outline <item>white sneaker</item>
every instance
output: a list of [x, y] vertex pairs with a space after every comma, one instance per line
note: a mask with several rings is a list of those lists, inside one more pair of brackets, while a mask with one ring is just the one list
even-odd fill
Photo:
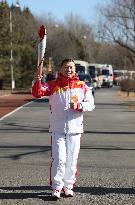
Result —
[[58, 199], [60, 198], [61, 190], [56, 189], [52, 191], [52, 196]]
[[64, 190], [65, 196], [69, 197], [73, 197], [73, 190], [67, 187], [65, 187]]

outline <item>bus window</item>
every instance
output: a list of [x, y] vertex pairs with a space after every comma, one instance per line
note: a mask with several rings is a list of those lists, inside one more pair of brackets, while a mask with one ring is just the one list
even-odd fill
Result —
[[76, 71], [78, 74], [81, 73], [85, 73], [85, 67], [80, 65], [76, 64]]
[[89, 72], [92, 78], [95, 78], [96, 76], [96, 72], [95, 74], [96, 71], [95, 66], [89, 66]]

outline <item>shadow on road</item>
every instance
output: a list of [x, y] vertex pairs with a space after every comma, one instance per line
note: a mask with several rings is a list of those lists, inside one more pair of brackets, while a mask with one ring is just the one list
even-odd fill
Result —
[[126, 134], [130, 134], [128, 135], [132, 134], [131, 135], [133, 134], [134, 136], [135, 132], [135, 131], [130, 131], [132, 132], [128, 131], [90, 131], [88, 130], [83, 133], [87, 133], [90, 134], [88, 133], [93, 134], [108, 134], [106, 135], [110, 134], [114, 134], [116, 135], [119, 134], [117, 135]]
[[123, 103], [114, 103], [116, 102], [110, 103], [103, 103], [105, 102], [101, 103], [102, 102], [98, 103], [94, 103], [97, 105], [102, 106], [100, 105], [107, 106], [125, 106], [125, 104]]
[[[35, 146], [31, 145], [17, 145], [13, 146], [7, 145], [0, 145], [0, 149], [2, 150], [2, 156], [0, 156], [0, 160], [2, 158], [14, 160], [18, 160], [22, 158], [23, 157], [35, 154], [39, 154], [51, 151], [51, 145], [42, 146], [40, 145]], [[108, 146], [110, 145], [104, 146], [93, 146], [81, 145], [81, 150], [85, 150], [90, 149], [88, 150], [105, 151], [135, 151], [135, 148], [131, 148], [116, 146]], [[4, 149], [5, 151], [11, 153], [11, 150], [18, 154], [16, 154], [8, 155], [7, 153], [4, 157]], [[21, 151], [23, 153], [20, 153]], [[17, 153], [18, 151], [19, 153]]]
[[120, 188], [114, 187], [116, 188], [108, 187], [77, 187], [73, 190], [75, 190], [75, 192], [86, 193], [88, 193], [92, 195], [102, 195], [114, 193], [115, 194], [135, 194], [135, 189], [133, 188], [122, 188], [118, 187]]
[[[24, 146], [0, 146], [0, 149], [4, 149], [2, 150], [6, 149], [7, 151], [7, 148], [10, 152], [11, 149], [17, 152], [18, 150], [19, 152], [22, 151], [23, 153], [16, 154], [4, 156], [0, 156], [0, 158], [9, 158], [13, 160], [18, 160], [23, 157], [26, 156], [34, 154], [38, 154], [47, 152], [51, 150], [51, 146], [50, 145], [46, 146], [42, 146], [38, 145], [40, 146], [26, 145], [22, 145]], [[30, 149], [33, 151], [29, 151]], [[26, 151], [27, 149], [28, 151]]]
[[[3, 122], [0, 124], [4, 126], [2, 127], [0, 129], [0, 133], [8, 133], [6, 132], [15, 133], [25, 133], [23, 132], [28, 133], [49, 133], [49, 129], [46, 127], [43, 128], [43, 127], [36, 126], [26, 125], [19, 124], [15, 122]], [[116, 134], [120, 135], [124, 134], [133, 135], [135, 134], [135, 131], [105, 131], [89, 130], [85, 130], [84, 133], [93, 134], [111, 134], [118, 135]], [[3, 127], [5, 126], [9, 126], [7, 127]]]
[[[25, 199], [32, 198], [32, 199], [36, 198], [41, 199], [45, 201], [54, 201], [57, 199], [52, 198], [51, 193], [45, 192], [45, 190], [51, 190], [49, 186], [22, 186], [18, 187], [0, 187], [0, 191], [2, 191], [2, 193], [0, 193], [0, 199], [15, 199], [13, 200], [20, 199]], [[21, 192], [24, 191], [23, 193]], [[34, 191], [32, 192], [29, 191]], [[6, 192], [3, 192], [4, 191]]]
[[[33, 198], [31, 199], [37, 198], [41, 199], [44, 201], [54, 201], [55, 199], [51, 197], [51, 188], [48, 186], [22, 186], [18, 187], [0, 187], [0, 191], [1, 191], [0, 195], [0, 199], [20, 199], [24, 199]], [[114, 187], [116, 188], [108, 187], [75, 187], [74, 189], [74, 193], [75, 192], [94, 195], [100, 195], [113, 194], [111, 193], [118, 194], [135, 194], [135, 189], [133, 188], [120, 188]]]
[[108, 151], [106, 150], [113, 151], [119, 150], [130, 151], [135, 151], [135, 148], [120, 147], [118, 146], [108, 146], [110, 145], [106, 146], [88, 146], [84, 145], [86, 146], [81, 146], [81, 149], [87, 149], [94, 150], [98, 150], [102, 151], [100, 150]]
[[0, 129], [0, 133], [3, 133], [11, 131], [9, 132], [12, 133], [25, 133], [23, 132], [28, 133], [36, 133], [38, 132], [43, 133], [41, 132], [45, 133], [49, 133], [49, 129], [45, 127], [44, 128], [42, 127], [37, 126], [25, 125], [19, 124], [15, 122], [1, 122], [1, 125], [6, 126], [8, 126], [8, 128], [6, 127], [1, 127]]

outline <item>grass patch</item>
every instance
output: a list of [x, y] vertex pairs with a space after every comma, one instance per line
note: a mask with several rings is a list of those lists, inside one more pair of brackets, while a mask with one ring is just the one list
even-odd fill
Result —
[[118, 95], [120, 99], [123, 103], [129, 107], [129, 109], [135, 111], [135, 93], [134, 92], [130, 92], [129, 95], [130, 96], [127, 96], [127, 92], [122, 91], [118, 91]]

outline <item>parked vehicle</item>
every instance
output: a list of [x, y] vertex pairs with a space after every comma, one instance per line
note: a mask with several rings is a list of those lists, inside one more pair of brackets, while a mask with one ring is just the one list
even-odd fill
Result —
[[103, 79], [102, 86], [107, 86], [108, 88], [113, 86], [113, 70], [112, 65], [107, 65], [103, 66], [101, 70], [101, 75], [102, 73]]
[[122, 69], [116, 70], [115, 68], [114, 73], [113, 81], [115, 85], [120, 85], [120, 82], [125, 79], [135, 79], [135, 71], [125, 70], [120, 70]]
[[74, 60], [75, 65], [76, 67], [76, 71], [78, 74], [83, 73], [88, 74], [88, 70], [89, 64], [87, 61], [78, 60]]
[[90, 75], [91, 75], [94, 85], [95, 89], [97, 88], [101, 88], [101, 84], [102, 84], [99, 77], [97, 68], [97, 64], [89, 64], [89, 70], [88, 70]]
[[81, 81], [84, 81], [89, 88], [92, 92], [93, 97], [95, 94], [95, 89], [93, 83], [93, 81], [90, 75], [90, 74], [79, 73], [78, 76]]

